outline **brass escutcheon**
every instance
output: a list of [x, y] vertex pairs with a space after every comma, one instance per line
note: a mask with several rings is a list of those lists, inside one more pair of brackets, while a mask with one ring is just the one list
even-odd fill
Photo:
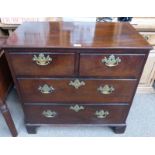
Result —
[[105, 118], [109, 115], [109, 111], [99, 110], [100, 111], [96, 111], [95, 114], [97, 117], [98, 118]]
[[114, 55], [110, 55], [108, 58], [106, 57], [101, 60], [101, 62], [105, 64], [106, 66], [111, 67], [117, 66], [121, 61], [121, 60], [118, 56], [116, 59]]
[[73, 86], [75, 89], [79, 89], [80, 87], [85, 85], [85, 82], [83, 81], [80, 82], [79, 79], [75, 79], [74, 81], [70, 81], [69, 85]]
[[42, 85], [44, 86], [39, 86], [38, 89], [42, 94], [49, 94], [53, 92], [55, 90], [52, 86], [48, 86], [47, 84]]
[[52, 62], [52, 58], [48, 55], [45, 57], [46, 56], [42, 53], [40, 53], [38, 57], [35, 55], [34, 55], [32, 60], [36, 62], [36, 64], [41, 66], [45, 66], [51, 63]]
[[112, 86], [106, 85], [102, 86], [101, 86], [98, 88], [96, 89], [102, 94], [106, 94], [104, 95], [109, 94], [110, 94], [116, 89]]
[[42, 113], [43, 116], [47, 118], [54, 118], [57, 114], [57, 112], [49, 110], [44, 110]]
[[77, 104], [73, 106], [70, 106], [70, 109], [76, 112], [79, 112], [80, 110], [84, 110], [84, 106], [80, 106]]

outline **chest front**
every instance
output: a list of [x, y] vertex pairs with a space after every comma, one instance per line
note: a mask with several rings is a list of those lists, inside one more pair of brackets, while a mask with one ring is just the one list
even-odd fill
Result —
[[[33, 32], [26, 37], [30, 40], [24, 40], [26, 36], [20, 38], [22, 33], [26, 31], [29, 32], [27, 28], [19, 29], [16, 33], [20, 40], [18, 40], [15, 45], [8, 38], [8, 47], [5, 49], [8, 61], [13, 75], [17, 90], [23, 105], [27, 130], [30, 133], [34, 133], [36, 127], [45, 124], [70, 124], [97, 125], [95, 124], [114, 127], [116, 133], [121, 133], [125, 131], [127, 115], [128, 115], [136, 89], [144, 67], [150, 48], [151, 48], [139, 34], [127, 24], [114, 24], [112, 23], [108, 25], [103, 23], [95, 24], [93, 39], [92, 34], [87, 38], [84, 31], [81, 40], [78, 40], [78, 32], [74, 30], [75, 28], [73, 23], [63, 23], [63, 26], [56, 23], [48, 23], [50, 27], [49, 28], [48, 36], [43, 36], [47, 39], [45, 44], [43, 44], [44, 40], [41, 35], [37, 38], [32, 38]], [[90, 24], [86, 23], [88, 30], [93, 30]], [[121, 33], [116, 31], [121, 28]], [[42, 34], [40, 29], [38, 33]], [[41, 23], [46, 27], [45, 23]], [[78, 25], [84, 28], [83, 25]], [[78, 44], [73, 42], [78, 41]], [[35, 39], [38, 43], [34, 42]], [[116, 32], [114, 33], [114, 27]]]

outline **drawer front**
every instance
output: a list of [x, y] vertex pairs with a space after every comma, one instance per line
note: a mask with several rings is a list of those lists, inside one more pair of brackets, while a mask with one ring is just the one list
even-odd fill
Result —
[[[27, 123], [46, 124], [64, 124], [62, 123], [71, 124], [98, 124], [102, 123], [109, 124], [114, 124], [125, 123], [127, 112], [128, 114], [128, 106], [105, 106], [101, 105], [97, 106], [92, 105], [81, 105], [73, 104], [71, 105], [63, 105], [47, 106], [49, 105], [43, 106], [25, 106], [24, 109], [25, 109], [26, 121]], [[80, 110], [75, 110], [73, 109], [78, 109], [74, 107], [79, 107]]]
[[16, 75], [22, 75], [39, 76], [58, 76], [73, 75], [74, 73], [74, 54], [43, 54], [45, 55], [39, 54], [35, 54], [9, 54], [9, 58], [11, 59], [12, 66]]
[[136, 80], [102, 80], [70, 79], [49, 79], [51, 80], [43, 79], [20, 79], [18, 81], [22, 95], [23, 99], [25, 103], [36, 102], [42, 102], [40, 103], [49, 102], [77, 102], [88, 103], [86, 102], [92, 103], [115, 102], [129, 102], [132, 98], [136, 84]]
[[116, 54], [112, 55], [98, 54], [81, 54], [80, 59], [80, 75], [83, 76], [94, 76], [109, 77], [113, 76], [118, 77], [132, 77], [137, 78], [139, 75], [143, 66], [143, 64], [145, 59], [145, 55], [142, 54], [140, 55], [126, 54], [122, 55]]

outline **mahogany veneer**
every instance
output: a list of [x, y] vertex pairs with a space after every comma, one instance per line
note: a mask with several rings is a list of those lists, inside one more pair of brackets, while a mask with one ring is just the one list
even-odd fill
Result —
[[[81, 86], [78, 90], [73, 87], [74, 86], [69, 86], [70, 81], [74, 81], [75, 79], [74, 78], [70, 79], [64, 79], [59, 78], [55, 79], [19, 79], [18, 82], [24, 104], [33, 102], [34, 103], [40, 103], [55, 102], [60, 103], [66, 102], [75, 103], [105, 103], [103, 102], [110, 103], [120, 103], [118, 102], [126, 103], [131, 102], [134, 91], [135, 85], [138, 82], [135, 80], [118, 80], [120, 79], [115, 80], [91, 79], [85, 79], [77, 78], [81, 81], [85, 82], [85, 86]], [[106, 95], [104, 95], [98, 92], [97, 90], [100, 86], [104, 86], [106, 84], [111, 85], [118, 91], [114, 91], [112, 94]], [[50, 94], [46, 94], [42, 95], [42, 93], [38, 90], [38, 86], [43, 86], [45, 83], [49, 85], [52, 85], [55, 90], [54, 92]]]
[[124, 133], [126, 126], [126, 121], [138, 83], [150, 49], [153, 49], [138, 32], [128, 23], [98, 23], [76, 22], [32, 22], [21, 25], [8, 39], [5, 49], [7, 58], [22, 104], [24, 111], [26, 128], [29, 133], [36, 133], [36, 127], [45, 124], [71, 124], [112, 126], [116, 133]]
[[[145, 59], [145, 54], [135, 54], [131, 53], [125, 54], [115, 54], [115, 56], [120, 58], [121, 60], [121, 64], [120, 62], [119, 67], [116, 67], [110, 68], [104, 65], [103, 64], [101, 61], [104, 57], [108, 57], [110, 53], [106, 54], [81, 54], [80, 61], [80, 75], [83, 76], [93, 76], [108, 77], [112, 76], [117, 77], [122, 77], [126, 78], [130, 77], [137, 78], [139, 75]], [[134, 65], [137, 64], [139, 65]]]
[[[10, 57], [16, 75], [23, 75], [40, 76], [62, 76], [73, 75], [74, 73], [74, 65], [73, 67], [74, 61], [74, 54], [67, 54], [63, 53], [65, 54], [50, 54], [50, 58], [51, 56], [53, 60], [51, 65], [45, 67], [43, 66], [41, 67], [36, 65], [32, 60], [33, 54], [11, 54]], [[63, 68], [62, 66], [63, 63]], [[52, 68], [51, 66], [52, 64]], [[28, 64], [30, 65], [27, 65]]]
[[[92, 105], [83, 105], [84, 109], [76, 113], [76, 116], [74, 111], [69, 108], [73, 105], [66, 104], [64, 105], [53, 105], [31, 106], [25, 106], [25, 108], [27, 120], [28, 123], [36, 123], [40, 124], [41, 123], [46, 124], [53, 124], [51, 123], [60, 124], [60, 123], [63, 124], [69, 123], [74, 124], [104, 124], [118, 124], [124, 122], [125, 124], [126, 115], [128, 111], [128, 106], [116, 106]], [[96, 117], [95, 112], [101, 109], [108, 110], [110, 114], [108, 118], [107, 116], [105, 119], [100, 119]], [[52, 119], [46, 118], [42, 115], [39, 114], [43, 111], [48, 109], [57, 112], [56, 117], [55, 117]]]

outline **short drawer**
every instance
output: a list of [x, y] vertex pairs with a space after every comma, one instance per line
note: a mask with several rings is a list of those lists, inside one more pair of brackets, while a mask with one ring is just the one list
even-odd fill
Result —
[[39, 124], [64, 124], [104, 124], [116, 124], [125, 123], [126, 118], [128, 111], [128, 106], [106, 106], [100, 105], [96, 106], [92, 105], [83, 105], [73, 104], [71, 105], [61, 105], [47, 106], [49, 105], [43, 106], [32, 106], [34, 105], [28, 106], [24, 106], [26, 118], [26, 122], [28, 123]]
[[34, 102], [39, 102], [43, 103], [48, 102], [72, 102], [77, 101], [75, 102], [90, 103], [99, 103], [110, 102], [108, 103], [117, 102], [115, 103], [122, 102], [130, 102], [132, 98], [136, 85], [137, 80], [117, 80], [89, 79], [64, 79], [58, 78], [60, 79], [19, 79], [18, 81], [21, 92], [21, 94], [25, 103]]
[[139, 75], [142, 69], [143, 65], [145, 61], [145, 55], [143, 54], [138, 55], [132, 54], [110, 54], [112, 55], [104, 54], [81, 54], [80, 59], [80, 75], [83, 76], [92, 76], [111, 77], [111, 76], [118, 77], [130, 77], [137, 78]]
[[10, 53], [9, 56], [10, 59], [12, 64], [13, 69], [16, 75], [21, 75], [40, 76], [62, 76], [73, 75], [74, 73], [74, 54], [48, 54], [44, 53], [35, 54], [37, 53], [31, 54], [16, 54]]

